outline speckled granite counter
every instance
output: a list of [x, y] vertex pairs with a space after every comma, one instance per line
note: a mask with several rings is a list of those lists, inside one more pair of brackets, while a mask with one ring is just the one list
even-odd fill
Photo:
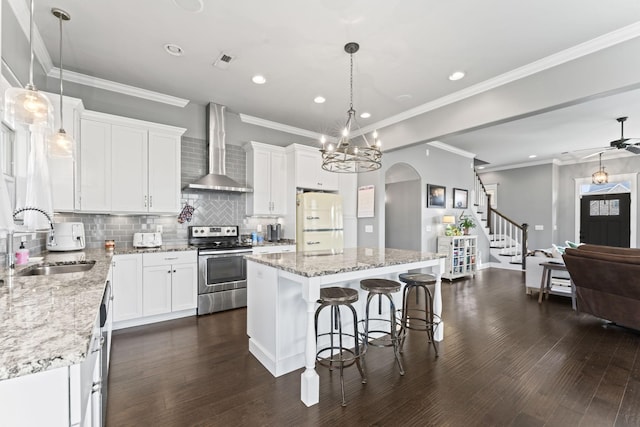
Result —
[[[5, 283], [0, 283], [0, 367], [0, 380], [7, 379], [82, 362], [85, 358], [89, 347], [93, 326], [98, 314], [113, 253], [103, 250], [86, 250], [79, 252], [70, 252], [48, 253], [44, 255], [44, 262], [58, 262], [96, 260], [95, 266], [87, 272], [57, 274], [46, 276], [8, 276], [6, 269], [0, 270], [0, 274]], [[36, 263], [31, 263], [25, 266], [18, 266], [18, 271]]]
[[186, 251], [197, 250], [196, 246], [191, 246], [187, 244], [178, 244], [174, 245], [163, 245], [159, 247], [153, 248], [114, 248], [114, 254], [117, 255], [132, 254], [141, 253], [141, 254], [148, 253], [168, 252], [177, 251]]
[[246, 255], [246, 259], [250, 260], [305, 277], [314, 277], [395, 265], [446, 258], [445, 254], [427, 253], [395, 249], [361, 248], [346, 248], [342, 254], [303, 252], [276, 254]]

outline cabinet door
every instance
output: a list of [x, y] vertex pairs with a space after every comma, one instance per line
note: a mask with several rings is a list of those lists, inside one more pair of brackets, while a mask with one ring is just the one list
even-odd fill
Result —
[[142, 317], [143, 313], [142, 300], [142, 254], [133, 254], [131, 255], [120, 255], [114, 256], [113, 267], [113, 280], [112, 284], [113, 298], [113, 318], [114, 322]]
[[322, 164], [321, 153], [317, 150], [314, 149], [310, 150], [301, 150], [296, 152], [296, 163], [295, 167], [296, 173], [296, 186], [301, 188], [325, 190], [326, 191], [336, 191], [339, 189], [338, 174], [323, 170], [321, 166]]
[[171, 310], [174, 311], [197, 308], [197, 263], [192, 264], [183, 264], [173, 265], [172, 276], [172, 287]]
[[254, 192], [247, 197], [252, 198], [253, 202], [249, 215], [266, 215], [271, 214], [271, 152], [264, 150], [254, 150], [252, 154], [253, 156], [253, 179], [252, 184]]
[[84, 119], [81, 122], [81, 137], [80, 172], [81, 181], [80, 186], [80, 209], [84, 211], [90, 211], [107, 212], [111, 210], [111, 124]]
[[172, 265], [166, 265], [162, 266], [145, 267], [143, 275], [143, 315], [147, 316], [171, 312], [171, 291], [172, 269]]
[[147, 130], [117, 125], [112, 125], [111, 137], [112, 151], [111, 150], [113, 172], [111, 176], [112, 188], [112, 212], [144, 212], [148, 210], [147, 179]]
[[180, 209], [180, 140], [178, 137], [154, 132], [149, 132], [148, 157], [148, 176], [149, 212], [178, 212]]
[[277, 215], [282, 215], [286, 213], [286, 157], [284, 153], [271, 153], [271, 158], [270, 167], [271, 171], [270, 184], [271, 202], [272, 214]]

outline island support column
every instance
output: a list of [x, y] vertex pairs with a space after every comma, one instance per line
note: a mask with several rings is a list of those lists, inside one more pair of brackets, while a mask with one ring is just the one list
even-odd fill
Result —
[[440, 321], [439, 323], [434, 325], [433, 336], [434, 341], [442, 341], [444, 337], [444, 323], [441, 316], [442, 312], [441, 278], [442, 273], [444, 269], [444, 258], [441, 258], [439, 264], [433, 267], [432, 271], [436, 276], [436, 280], [434, 296], [434, 301], [433, 306], [434, 314]]
[[319, 403], [319, 377], [315, 369], [316, 355], [315, 328], [314, 320], [316, 307], [316, 303], [320, 297], [319, 293], [320, 289], [319, 280], [314, 278], [309, 278], [303, 284], [303, 297], [306, 303], [307, 309], [307, 328], [305, 348], [305, 369], [301, 376], [301, 400], [308, 407]]

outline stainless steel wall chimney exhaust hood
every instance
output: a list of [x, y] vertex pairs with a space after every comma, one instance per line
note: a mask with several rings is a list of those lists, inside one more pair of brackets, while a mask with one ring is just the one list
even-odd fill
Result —
[[225, 160], [226, 160], [225, 131], [225, 113], [226, 107], [218, 104], [210, 103], [206, 106], [207, 118], [206, 124], [209, 149], [209, 173], [196, 181], [184, 187], [184, 189], [235, 192], [253, 192], [253, 190], [238, 183], [226, 175]]

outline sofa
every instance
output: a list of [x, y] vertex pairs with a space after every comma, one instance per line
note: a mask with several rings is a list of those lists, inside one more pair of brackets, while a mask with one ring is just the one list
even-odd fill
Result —
[[565, 250], [563, 257], [564, 261], [575, 287], [577, 310], [612, 322], [620, 325], [640, 330], [640, 249], [632, 248], [621, 248], [597, 245], [586, 244], [574, 249], [570, 248]]

